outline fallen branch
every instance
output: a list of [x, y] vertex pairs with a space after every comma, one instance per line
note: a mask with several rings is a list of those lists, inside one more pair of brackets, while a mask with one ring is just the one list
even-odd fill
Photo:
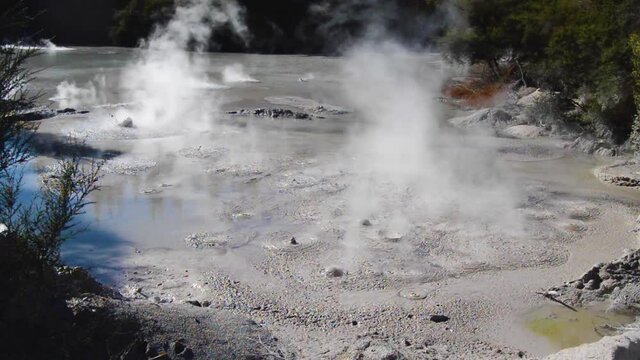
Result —
[[562, 305], [575, 312], [578, 312], [578, 310], [562, 301], [556, 298], [557, 294], [555, 291], [546, 291], [544, 292], [535, 292], [538, 294], [550, 300], [558, 303]]

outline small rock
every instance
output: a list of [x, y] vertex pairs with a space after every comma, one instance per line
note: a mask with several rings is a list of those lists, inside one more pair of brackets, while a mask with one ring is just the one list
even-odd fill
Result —
[[118, 124], [120, 127], [127, 128], [132, 128], [134, 125], [133, 120], [131, 117], [127, 117], [126, 119], [122, 121]]
[[325, 275], [328, 277], [340, 277], [344, 276], [345, 272], [341, 269], [337, 267], [330, 267], [325, 271]]
[[183, 353], [187, 348], [186, 343], [185, 345], [185, 340], [181, 339], [173, 343], [173, 351], [178, 355]]
[[372, 226], [372, 222], [371, 224], [370, 220], [366, 219], [362, 221], [361, 224], [363, 226]]
[[296, 239], [295, 237], [292, 237], [290, 241], [291, 245], [297, 245], [299, 244]]
[[448, 316], [444, 315], [431, 315], [430, 317], [430, 321], [437, 323], [446, 322], [450, 319]]
[[609, 279], [611, 278], [605, 280], [600, 284], [600, 288], [604, 291], [606, 292], [612, 290], [617, 286], [617, 282], [613, 279]]
[[201, 307], [202, 307], [202, 305], [199, 301], [195, 300], [188, 300], [186, 301], [184, 302], [186, 303], [194, 306]]

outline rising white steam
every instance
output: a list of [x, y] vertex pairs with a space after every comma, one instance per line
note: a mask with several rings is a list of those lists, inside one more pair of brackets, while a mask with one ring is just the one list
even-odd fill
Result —
[[354, 158], [351, 168], [356, 178], [348, 196], [352, 223], [347, 231], [347, 246], [360, 247], [360, 222], [364, 219], [377, 219], [387, 236], [400, 237], [416, 226], [425, 226], [429, 222], [442, 218], [448, 221], [465, 223], [468, 227], [490, 225], [516, 231], [520, 228], [520, 219], [516, 209], [516, 197], [510, 184], [501, 176], [502, 171], [494, 161], [495, 155], [474, 140], [450, 132], [440, 124], [439, 106], [436, 100], [443, 79], [442, 72], [429, 54], [412, 53], [395, 44], [385, 44], [359, 46], [347, 54], [344, 66], [344, 87], [346, 99], [362, 120], [362, 125], [354, 131], [348, 153]]
[[225, 67], [222, 73], [224, 83], [255, 83], [260, 81], [252, 77], [246, 73], [242, 64], [233, 64]]
[[200, 53], [206, 50], [213, 30], [221, 26], [228, 26], [239, 36], [246, 40], [248, 32], [243, 20], [241, 8], [233, 1], [192, 0], [178, 7], [173, 18], [166, 26], [158, 28], [143, 45], [143, 51], [139, 60], [125, 71], [122, 77], [122, 86], [127, 94], [129, 100], [139, 104], [133, 110], [131, 115], [137, 127], [146, 128], [174, 130], [206, 130], [212, 127], [212, 114], [215, 109], [215, 93], [209, 90], [216, 90], [224, 87], [211, 81], [208, 75], [206, 58]]
[[0, 47], [7, 49], [30, 50], [34, 49], [42, 51], [46, 53], [54, 53], [60, 51], [70, 51], [74, 50], [73, 48], [58, 46], [48, 39], [41, 39], [38, 44], [33, 45], [13, 44], [9, 44], [3, 45]]
[[83, 108], [96, 106], [106, 104], [106, 77], [101, 74], [96, 76], [84, 85], [79, 86], [74, 82], [63, 81], [56, 88], [56, 94], [51, 98], [49, 100], [57, 102], [57, 104], [60, 109], [69, 108]]

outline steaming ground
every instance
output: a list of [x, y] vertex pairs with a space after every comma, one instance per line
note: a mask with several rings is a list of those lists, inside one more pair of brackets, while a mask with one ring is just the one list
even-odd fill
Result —
[[[575, 277], [594, 263], [617, 258], [625, 248], [638, 247], [634, 230], [638, 195], [601, 184], [590, 171], [603, 160], [573, 156], [564, 150], [562, 140], [546, 138], [521, 140], [483, 135], [481, 131], [460, 131], [438, 123], [457, 114], [434, 100], [442, 67], [437, 56], [416, 58], [402, 52], [400, 60], [389, 56], [389, 49], [362, 49], [346, 58], [209, 54], [199, 59], [207, 84], [194, 85], [181, 105], [181, 112], [172, 126], [164, 127], [134, 117], [139, 101], [116, 85], [124, 66], [141, 57], [135, 50], [89, 48], [42, 56], [32, 65], [47, 68], [39, 74], [33, 86], [45, 89], [44, 105], [90, 110], [88, 114], [63, 115], [42, 122], [37, 141], [54, 145], [69, 136], [86, 140], [85, 154], [106, 157], [104, 184], [85, 218], [92, 229], [64, 247], [64, 260], [90, 268], [93, 273], [123, 289], [124, 295], [158, 303], [207, 302], [212, 311], [228, 311], [249, 317], [274, 333], [283, 347], [296, 351], [303, 358], [340, 358], [363, 352], [369, 356], [396, 349], [410, 358], [514, 358], [520, 349], [536, 357], [556, 349], [523, 328], [521, 314], [545, 302], [534, 293]], [[229, 114], [242, 109], [280, 109], [279, 117], [258, 116], [256, 112]], [[408, 70], [388, 70], [393, 61], [405, 61]], [[38, 164], [46, 165], [59, 151], [38, 158]], [[451, 319], [440, 323], [430, 321], [432, 315], [445, 315]], [[117, 125], [131, 115], [134, 128]], [[305, 119], [292, 118], [286, 111], [310, 115]], [[206, 126], [191, 126], [203, 120], [212, 119]], [[383, 52], [377, 63], [370, 52]], [[158, 86], [191, 86], [169, 82]], [[170, 96], [183, 96], [171, 88]]]

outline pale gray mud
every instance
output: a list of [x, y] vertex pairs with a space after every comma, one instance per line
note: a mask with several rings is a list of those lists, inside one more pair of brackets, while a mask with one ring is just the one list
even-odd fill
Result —
[[[640, 196], [631, 189], [618, 189], [598, 181], [591, 170], [609, 160], [568, 154], [563, 140], [548, 138], [516, 139], [446, 128], [447, 135], [431, 151], [451, 159], [454, 175], [465, 170], [454, 168], [480, 153], [489, 170], [478, 181], [494, 185], [475, 188], [462, 180], [454, 208], [435, 214], [421, 205], [421, 197], [382, 178], [369, 181], [376, 190], [374, 207], [352, 211], [361, 178], [357, 166], [377, 162], [375, 153], [352, 153], [354, 140], [369, 124], [342, 95], [341, 58], [209, 54], [205, 57], [212, 82], [223, 84], [221, 74], [225, 66], [240, 63], [254, 81], [206, 87], [198, 93], [200, 102], [214, 102], [213, 127], [199, 132], [178, 126], [168, 129], [141, 126], [119, 127], [132, 103], [114, 84], [136, 52], [125, 49], [82, 49], [40, 56], [32, 66], [44, 69], [31, 86], [44, 89], [43, 105], [91, 111], [85, 114], [65, 114], [43, 121], [36, 140], [55, 144], [69, 137], [85, 140], [85, 154], [106, 159], [103, 183], [84, 219], [91, 229], [63, 246], [64, 261], [87, 268], [100, 279], [121, 289], [126, 296], [165, 305], [197, 300], [212, 310], [244, 315], [265, 327], [300, 358], [425, 358], [500, 358], [539, 357], [559, 348], [526, 328], [522, 314], [547, 302], [535, 292], [577, 277], [596, 262], [610, 261], [638, 243], [634, 230]], [[229, 114], [244, 109], [275, 107], [311, 115], [310, 119]], [[480, 201], [489, 195], [504, 196], [502, 186], [510, 188], [509, 211], [501, 212], [501, 203]], [[73, 80], [81, 91], [56, 99], [56, 85]], [[56, 154], [55, 150], [37, 158], [36, 166], [46, 166]], [[438, 56], [424, 58], [424, 66], [442, 68]], [[453, 112], [440, 104], [439, 122]], [[298, 81], [311, 72], [313, 80]], [[477, 213], [463, 213], [472, 207]]]

